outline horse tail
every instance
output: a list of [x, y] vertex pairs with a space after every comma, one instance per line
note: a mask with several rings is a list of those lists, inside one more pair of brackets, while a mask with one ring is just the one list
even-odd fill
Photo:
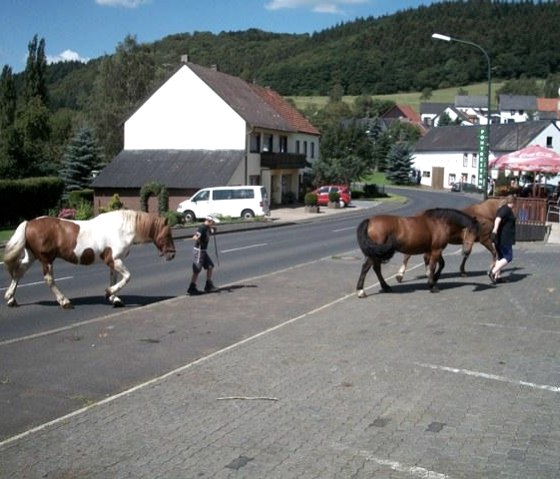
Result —
[[394, 237], [390, 235], [387, 242], [382, 244], [378, 244], [374, 242], [369, 238], [368, 233], [369, 219], [365, 219], [358, 225], [357, 232], [357, 239], [359, 247], [365, 256], [377, 259], [382, 262], [387, 262], [392, 258], [396, 250], [396, 243]]
[[13, 277], [13, 273], [17, 271], [22, 261], [22, 253], [24, 252], [26, 244], [26, 230], [28, 221], [23, 221], [16, 229], [14, 233], [5, 246], [4, 259], [5, 266], [12, 277]]

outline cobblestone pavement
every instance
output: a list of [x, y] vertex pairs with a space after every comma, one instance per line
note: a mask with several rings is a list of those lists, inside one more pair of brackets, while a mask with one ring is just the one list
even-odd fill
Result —
[[236, 294], [177, 298], [137, 310], [138, 320], [154, 315], [164, 324], [171, 317], [183, 316], [187, 328], [206, 312], [206, 324], [251, 316], [258, 317], [277, 316], [278, 324], [150, 382], [0, 443], [0, 477], [5, 478], [350, 478], [534, 478], [560, 478], [560, 367], [558, 345], [560, 337], [559, 244], [517, 243], [514, 261], [506, 271], [507, 283], [491, 285], [486, 275], [489, 254], [477, 246], [467, 264], [470, 275], [463, 279], [457, 274], [460, 256], [449, 249], [438, 295], [429, 292], [417, 257], [402, 284], [394, 281], [400, 254], [382, 268], [394, 293], [380, 293], [374, 274], [367, 275], [368, 298], [357, 299], [354, 290], [362, 259], [357, 250], [257, 279], [258, 287], [239, 289]]

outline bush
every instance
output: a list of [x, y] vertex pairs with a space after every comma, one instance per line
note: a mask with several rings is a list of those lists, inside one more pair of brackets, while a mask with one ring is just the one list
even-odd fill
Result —
[[310, 192], [306, 194], [304, 198], [304, 204], [307, 206], [316, 206], [317, 204], [318, 199], [316, 194], [312, 192]]
[[99, 208], [99, 213], [103, 213], [124, 208], [124, 204], [120, 199], [119, 195], [118, 194], [114, 194], [111, 199], [108, 203], [106, 207], [103, 207]]
[[168, 220], [168, 224], [172, 227], [183, 223], [184, 219], [183, 215], [174, 211], [167, 211], [160, 216], [164, 217]]
[[339, 192], [335, 191], [331, 191], [328, 196], [329, 198], [329, 202], [334, 203], [338, 203], [340, 200], [340, 196]]

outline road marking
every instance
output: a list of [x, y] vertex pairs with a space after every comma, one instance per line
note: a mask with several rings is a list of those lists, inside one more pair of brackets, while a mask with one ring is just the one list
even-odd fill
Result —
[[269, 244], [267, 243], [259, 243], [261, 244], [256, 244], [244, 246], [244, 247], [235, 248], [223, 250], [222, 249], [221, 253], [226, 253], [240, 251], [248, 249], [256, 248], [266, 246]]
[[470, 376], [502, 382], [522, 386], [528, 387], [535, 389], [543, 390], [557, 393], [560, 392], [560, 387], [548, 385], [543, 385], [530, 382], [517, 380], [498, 375], [476, 371], [460, 368], [455, 368], [444, 366], [417, 362], [416, 365], [421, 367], [448, 372]]
[[[18, 288], [40, 285], [45, 284], [45, 283], [44, 279], [43, 281], [39, 281], [28, 283], [22, 283], [18, 284]], [[72, 279], [75, 277], [73, 276], [66, 276], [64, 277], [57, 277], [55, 278], [56, 282]], [[4, 291], [8, 289], [8, 287], [2, 287], [1, 289], [0, 287], [0, 291]]]
[[356, 228], [356, 226], [352, 226], [350, 227], [342, 228], [333, 230], [333, 232], [337, 233], [340, 232], [350, 230], [355, 230]]

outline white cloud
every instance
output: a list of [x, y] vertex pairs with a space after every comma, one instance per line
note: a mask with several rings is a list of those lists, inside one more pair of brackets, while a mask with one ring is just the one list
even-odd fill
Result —
[[272, 10], [289, 9], [306, 8], [314, 12], [319, 13], [344, 14], [343, 6], [368, 3], [369, 0], [271, 0], [265, 5], [265, 9]]
[[47, 56], [47, 63], [49, 64], [61, 62], [72, 61], [78, 61], [86, 64], [89, 60], [89, 58], [82, 58], [78, 53], [71, 50], [66, 50], [55, 56]]
[[95, 0], [95, 3], [102, 6], [119, 7], [131, 8], [135, 8], [143, 4], [149, 3], [151, 0]]

